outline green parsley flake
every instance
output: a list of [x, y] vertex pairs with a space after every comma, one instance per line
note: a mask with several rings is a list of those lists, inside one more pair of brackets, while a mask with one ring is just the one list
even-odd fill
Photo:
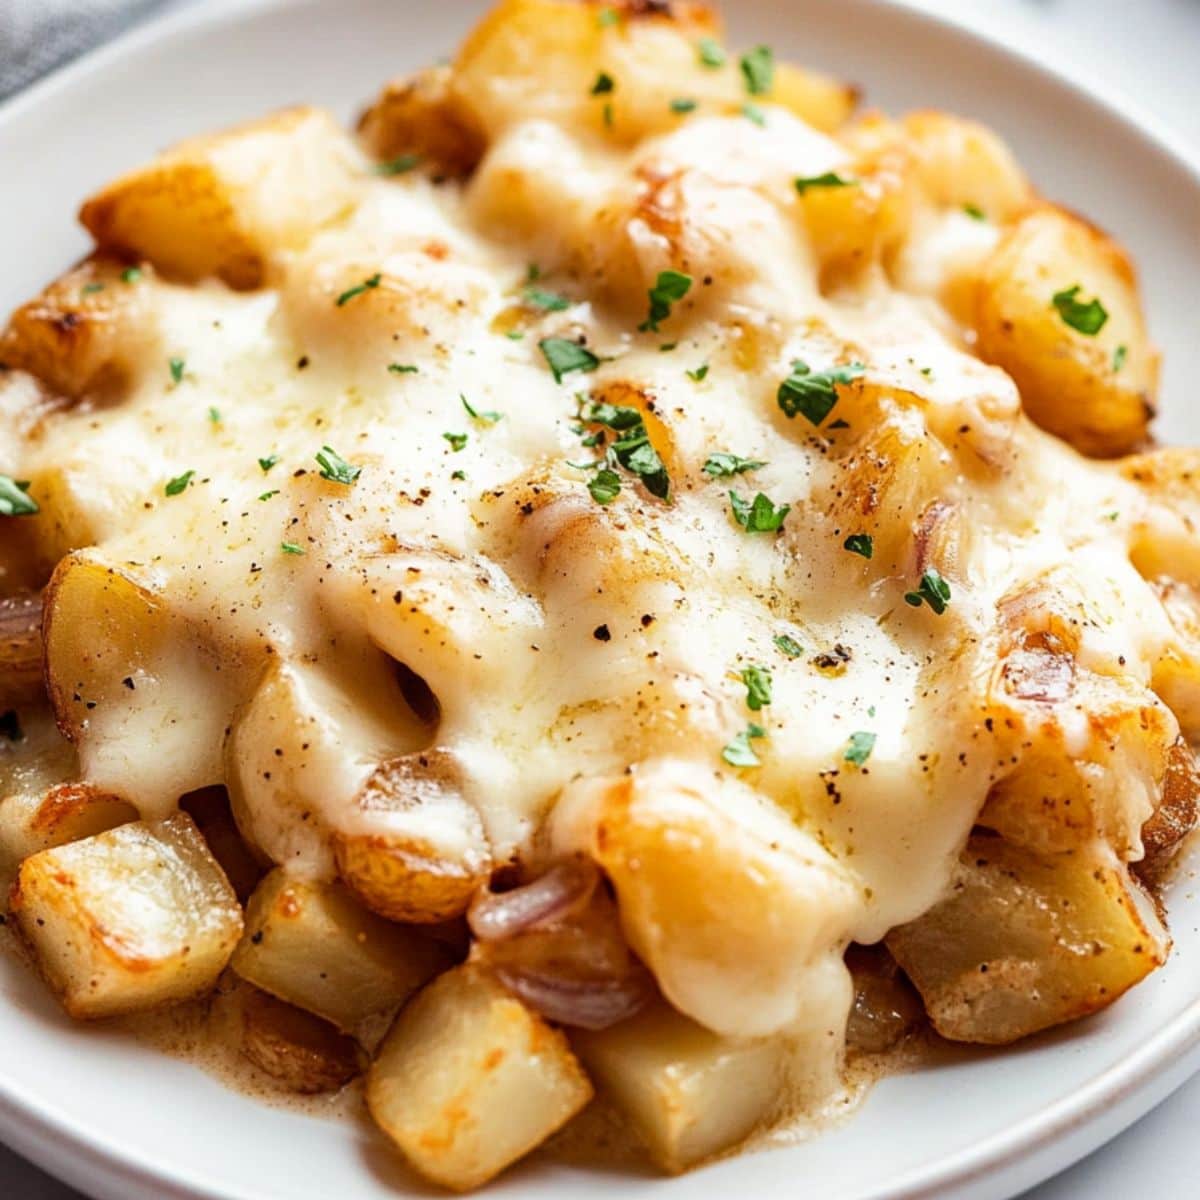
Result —
[[746, 705], [753, 711], [758, 711], [772, 703], [772, 682], [770, 669], [757, 665], [751, 665], [741, 671], [740, 677], [747, 690]]
[[741, 56], [739, 64], [747, 92], [752, 95], [763, 95], [771, 90], [774, 79], [774, 64], [773, 53], [769, 46], [761, 45]]
[[734, 767], [753, 767], [762, 764], [750, 743], [750, 739], [758, 739], [766, 737], [766, 731], [761, 725], [751, 722], [723, 748], [722, 757], [725, 762]]
[[293, 542], [285, 541], [280, 543], [280, 548], [283, 553], [290, 555], [304, 555], [305, 551], [301, 546]]
[[948, 583], [935, 568], [929, 568], [924, 572], [917, 590], [908, 592], [904, 596], [905, 603], [918, 608], [924, 601], [934, 613], [940, 615], [945, 612], [951, 597], [951, 590]]
[[611, 468], [618, 465], [638, 477], [652, 496], [665, 500], [670, 496], [670, 480], [664, 464], [651, 443], [641, 411], [630, 406], [619, 406], [603, 403], [593, 403], [587, 413], [586, 419], [619, 432], [622, 436], [609, 447], [606, 457], [607, 472], [615, 475]]
[[379, 286], [382, 277], [380, 273], [376, 273], [359, 284], [348, 289], [340, 294], [336, 300], [336, 306], [341, 307], [356, 297]]
[[34, 515], [41, 511], [35, 500], [27, 494], [31, 484], [26, 481], [17, 481], [5, 474], [0, 474], [0, 516], [12, 517]]
[[1128, 349], [1125, 343], [1117, 346], [1113, 353], [1112, 364], [1112, 369], [1114, 374], [1120, 372], [1126, 363], [1128, 354]]
[[451, 473], [451, 480], [466, 480], [466, 472], [460, 469], [457, 469]]
[[789, 658], [799, 658], [803, 653], [803, 647], [787, 634], [773, 636], [773, 641], [777, 648]]
[[837, 385], [845, 386], [864, 373], [866, 367], [857, 363], [833, 367], [823, 371], [815, 371], [800, 359], [793, 361], [792, 373], [779, 387], [777, 397], [779, 407], [790, 419], [801, 413], [813, 426], [820, 426], [837, 403]]
[[683, 115], [694, 111], [698, 107], [698, 103], [695, 99], [681, 97], [672, 99], [669, 105], [671, 111], [676, 114]]
[[1119, 511], [1115, 510], [1105, 514], [1103, 518], [1111, 522], [1116, 522], [1119, 518]]
[[709, 372], [709, 364], [704, 364], [693, 370], [686, 370], [686, 375], [695, 382], [702, 382], [707, 376]]
[[423, 160], [423, 155], [412, 153], [406, 153], [388, 161], [375, 164], [372, 169], [375, 174], [382, 176], [393, 176], [407, 173], [418, 167]]
[[767, 465], [765, 461], [743, 458], [735, 454], [724, 452], [713, 452], [707, 459], [702, 469], [710, 477], [716, 478], [733, 476], [757, 469]]
[[468, 435], [464, 433], [445, 432], [441, 435], [450, 445], [453, 452], [457, 453], [464, 449], [468, 441]]
[[280, 494], [279, 490], [270, 490], [259, 495], [257, 499], [261, 502], [264, 502]]
[[780, 530], [790, 509], [790, 505], [777, 506], [763, 493], [757, 493], [752, 502], [746, 501], [734, 491], [730, 491], [729, 496], [733, 515], [736, 522], [749, 533], [766, 532], [775, 532]]
[[963, 205], [963, 212], [974, 220], [983, 222], [987, 220], [987, 216], [983, 209], [977, 205], [969, 202]]
[[621, 488], [620, 476], [609, 468], [601, 468], [588, 483], [588, 489], [593, 499], [601, 505], [606, 505], [612, 502], [620, 492]]
[[175, 384], [179, 384], [183, 380], [186, 365], [184, 359], [179, 357], [172, 357], [169, 361], [169, 367], [171, 379]]
[[591, 89], [591, 95], [611, 94], [615, 88], [615, 82], [610, 74], [600, 70]]
[[265, 457], [261, 457], [257, 460], [260, 467], [264, 474], [269, 472], [281, 460], [277, 454], [272, 454]]
[[460, 400], [468, 416], [472, 419], [486, 425], [493, 425], [503, 419], [503, 414], [497, 411], [489, 410], [476, 410], [464, 395], [460, 393]]
[[563, 295], [528, 286], [524, 293], [524, 300], [527, 305], [546, 311], [564, 311], [571, 307], [571, 300]]
[[820, 175], [808, 177], [798, 177], [794, 179], [794, 185], [798, 193], [803, 196], [809, 191], [815, 189], [846, 188], [858, 185], [858, 180], [845, 178], [832, 171]]
[[758, 105], [748, 102], [743, 104], [741, 111], [742, 115], [755, 124], [761, 127], [765, 127], [767, 123], [765, 113]]
[[716, 40], [710, 37], [705, 37], [700, 40], [697, 46], [698, 58], [701, 65], [715, 70], [725, 65], [727, 58], [725, 50]]
[[631, 406], [622, 406], [605, 403], [593, 403], [587, 414], [587, 420], [618, 430], [629, 430], [644, 423], [641, 410]]
[[141, 269], [137, 267], [128, 267], [122, 271], [121, 276], [122, 281], [127, 284], [133, 284], [140, 281], [143, 277], [143, 273]]
[[867, 559], [871, 559], [873, 555], [873, 538], [866, 534], [854, 534], [847, 537], [843, 544], [843, 548], [852, 553], [857, 554]]
[[82, 287], [81, 294], [86, 295], [93, 294], [104, 290], [105, 286], [103, 282], [90, 282]]
[[219, 410], [214, 406], [210, 406], [207, 411], [208, 420], [215, 425], [220, 424], [222, 420], [222, 416]]
[[525, 336], [524, 331], [517, 329], [513, 329], [506, 332], [505, 336], [510, 340], [517, 341], [523, 340]]
[[321, 468], [320, 476], [330, 481], [349, 486], [354, 484], [361, 474], [362, 468], [346, 461], [335, 451], [330, 447], [326, 445], [315, 456], [315, 460]]
[[618, 25], [621, 20], [621, 16], [619, 12], [612, 8], [605, 8], [597, 16], [597, 26], [602, 29], [612, 27]]
[[852, 733], [843, 756], [845, 761], [860, 767], [864, 765], [869, 758], [873, 750], [877, 736], [874, 732], [858, 731]]
[[691, 288], [693, 281], [691, 276], [675, 270], [670, 269], [659, 272], [655, 285], [649, 291], [649, 314], [646, 321], [639, 326], [640, 331], [658, 331], [660, 322], [670, 317], [672, 304], [683, 299]]
[[606, 102], [603, 107], [603, 120], [606, 127], [612, 128], [614, 121], [614, 109], [611, 102]]
[[540, 340], [539, 346], [552, 372], [557, 383], [561, 383], [565, 376], [574, 372], [593, 372], [600, 366], [600, 359], [588, 349], [576, 342], [562, 338], [554, 337]]
[[168, 481], [164, 488], [164, 494], [169, 497], [174, 497], [184, 492], [189, 485], [195, 474], [194, 469], [189, 469], [182, 474]]
[[1097, 297], [1083, 304], [1078, 298], [1082, 286], [1077, 284], [1056, 293], [1052, 298], [1052, 305], [1058, 312], [1065, 324], [1086, 336], [1096, 336], [1106, 323], [1109, 315]]
[[419, 367], [411, 364], [392, 363], [386, 368], [390, 373], [397, 374], [414, 374], [419, 373]]

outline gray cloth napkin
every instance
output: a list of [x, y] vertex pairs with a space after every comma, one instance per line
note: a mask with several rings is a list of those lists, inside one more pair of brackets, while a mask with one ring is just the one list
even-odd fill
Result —
[[51, 69], [97, 45], [161, 2], [157, 0], [0, 0], [0, 100], [26, 86]]

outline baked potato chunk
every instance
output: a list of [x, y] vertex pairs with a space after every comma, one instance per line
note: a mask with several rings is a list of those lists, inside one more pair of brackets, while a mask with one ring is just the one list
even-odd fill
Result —
[[667, 1171], [678, 1172], [738, 1144], [773, 1114], [784, 1080], [786, 1049], [781, 1039], [738, 1041], [721, 1038], [660, 1002], [631, 1019], [601, 1032], [576, 1031], [571, 1042], [597, 1085], [611, 1097], [630, 1122], [656, 1164]]
[[292, 880], [280, 869], [275, 869], [258, 886], [246, 909], [246, 933], [233, 955], [232, 968], [243, 979], [289, 1003], [328, 1020], [346, 1033], [356, 1034], [368, 1018], [394, 1009], [450, 962], [443, 946], [412, 931], [392, 924], [367, 911], [339, 887]]
[[22, 863], [10, 906], [46, 977], [70, 1015], [79, 1019], [99, 1018], [156, 1007], [193, 997], [211, 987], [226, 965], [242, 931], [242, 913], [232, 889], [189, 816], [180, 813], [156, 823], [136, 822], [31, 856]]
[[1150, 898], [1108, 848], [1098, 844], [1063, 854], [1041, 855], [1009, 845], [998, 837], [973, 836], [965, 850], [948, 895], [919, 919], [890, 932], [886, 943], [920, 993], [931, 1021], [940, 1035], [955, 1041], [1003, 1045], [1106, 1007], [1165, 961], [1171, 943]]
[[1045, 206], [1028, 214], [1007, 232], [982, 270], [975, 317], [978, 352], [984, 359], [1005, 369], [1019, 386], [1025, 411], [1036, 423], [1089, 456], [1110, 457], [1128, 453], [1145, 440], [1157, 390], [1159, 354], [1149, 339], [1133, 268], [1124, 250], [1106, 235], [1066, 212]]
[[359, 165], [353, 146], [327, 113], [302, 106], [221, 133], [185, 141], [153, 162], [115, 181], [85, 203], [79, 218], [101, 248], [116, 254], [148, 260], [164, 274], [191, 281], [217, 275], [235, 289], [261, 286], [276, 253], [302, 246], [318, 228], [352, 208], [354, 201], [353, 177]]
[[372, 1117], [418, 1171], [435, 1182], [461, 1191], [479, 1186], [537, 1146], [583, 1108], [593, 1096], [592, 1086], [569, 1048], [566, 1038], [510, 994], [485, 970], [469, 965], [448, 972], [429, 985], [402, 1011], [367, 1074], [367, 1101]]

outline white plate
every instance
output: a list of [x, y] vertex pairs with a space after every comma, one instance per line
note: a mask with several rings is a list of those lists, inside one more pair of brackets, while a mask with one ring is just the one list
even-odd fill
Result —
[[[732, 1160], [672, 1181], [527, 1164], [492, 1187], [492, 1195], [678, 1200], [742, 1193], [762, 1198], [809, 1195], [828, 1200], [896, 1200], [940, 1196], [987, 1200], [1012, 1195], [1066, 1166], [1123, 1128], [1185, 1079], [1200, 1059], [1200, 902], [1184, 880], [1172, 899], [1176, 952], [1167, 967], [1102, 1017], [1008, 1051], [973, 1055], [881, 1083], [855, 1118], [808, 1145]], [[72, 212], [86, 192], [176, 139], [298, 100], [327, 104], [347, 119], [385, 78], [445, 54], [473, 20], [478, 4], [405, 0], [252, 0], [194, 13], [129, 37], [0, 110], [0, 308], [14, 306], [86, 249]], [[1188, 384], [1200, 376], [1195, 300], [1200, 276], [1200, 170], [1140, 120], [1132, 120], [1093, 93], [947, 23], [880, 0], [729, 0], [735, 42], [769, 41], [779, 52], [868, 85], [868, 97], [886, 107], [936, 106], [980, 117], [1006, 135], [1045, 193], [1087, 212], [1127, 241], [1142, 268], [1154, 331], [1167, 351], [1163, 436], [1200, 442], [1200, 417]], [[101, 1200], [320, 1200], [427, 1195], [368, 1130], [260, 1106], [190, 1067], [101, 1030], [73, 1028], [28, 975], [0, 960], [0, 1137], [48, 1170]]]

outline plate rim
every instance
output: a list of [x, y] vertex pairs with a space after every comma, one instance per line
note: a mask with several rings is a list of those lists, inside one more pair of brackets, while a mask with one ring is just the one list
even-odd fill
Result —
[[[998, 1132], [941, 1160], [936, 1167], [916, 1167], [874, 1194], [873, 1200], [926, 1200], [949, 1195], [984, 1195], [981, 1189], [1060, 1144], [1067, 1148], [1052, 1167], [1037, 1166], [1019, 1186], [1026, 1188], [1069, 1168], [1155, 1106], [1200, 1068], [1200, 987], [1189, 1005], [1144, 1042], [1134, 1054], [1098, 1073], [1079, 1091]], [[185, 1169], [148, 1160], [143, 1154], [97, 1134], [38, 1097], [10, 1083], [0, 1067], [0, 1141], [48, 1173], [75, 1187], [120, 1186], [125, 1196], [153, 1195], [164, 1200], [260, 1200], [248, 1191], [217, 1190]], [[899, 14], [916, 25], [949, 33], [1060, 86], [1166, 158], [1188, 178], [1200, 199], [1200, 149], [1123, 88], [1115, 87], [1069, 57], [1047, 66], [1024, 14], [1002, 32], [989, 17], [926, 7], [921, 0], [854, 0], [862, 6]], [[0, 128], [110, 65], [193, 32], [206, 32], [273, 11], [288, 12], [299, 21], [304, 11], [336, 0], [224, 0], [214, 4], [186, 8], [149, 19], [63, 66], [0, 103]], [[1106, 1111], [1117, 1115], [1107, 1132], [1095, 1133]], [[1140, 1098], [1159, 1091], [1146, 1107], [1139, 1107]]]

